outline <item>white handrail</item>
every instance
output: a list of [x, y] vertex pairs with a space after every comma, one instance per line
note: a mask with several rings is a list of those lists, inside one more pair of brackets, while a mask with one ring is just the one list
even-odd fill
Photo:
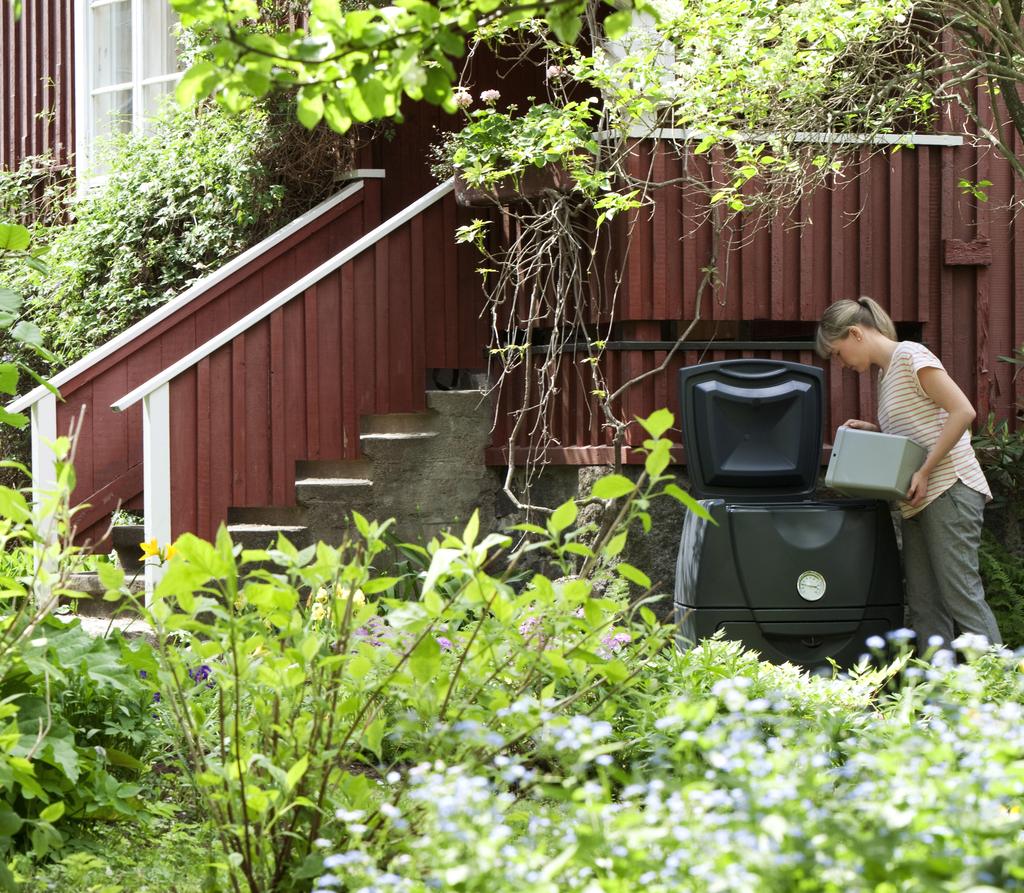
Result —
[[[208, 276], [195, 283], [176, 297], [50, 379], [52, 385], [59, 388], [135, 339], [243, 267], [254, 259], [288, 238], [322, 215], [361, 190], [365, 179], [382, 178], [385, 171], [378, 169], [361, 169], [351, 173], [357, 180], [241, 254]], [[40, 386], [10, 403], [7, 408], [9, 412], [23, 412], [51, 392]]]
[[110, 408], [116, 411], [123, 411], [175, 378], [318, 282], [323, 277], [337, 269], [416, 216], [453, 190], [453, 180], [449, 179], [374, 229], [342, 251], [214, 337], [113, 403]]

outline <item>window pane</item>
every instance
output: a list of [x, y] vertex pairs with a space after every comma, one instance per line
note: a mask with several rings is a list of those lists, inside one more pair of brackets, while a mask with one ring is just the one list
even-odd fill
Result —
[[130, 132], [132, 125], [132, 90], [119, 90], [92, 96], [92, 107], [94, 126], [94, 136], [101, 138], [117, 131]]
[[149, 120], [158, 110], [161, 104], [161, 100], [169, 94], [173, 93], [177, 83], [174, 79], [153, 84], [144, 85], [142, 89], [143, 107], [142, 113], [144, 130], [149, 128]]
[[93, 87], [98, 88], [132, 81], [131, 54], [131, 3], [127, 0], [119, 0], [92, 9], [93, 23]]
[[142, 79], [146, 79], [172, 73], [180, 70], [177, 59], [177, 45], [174, 31], [178, 18], [166, 0], [143, 0], [143, 11], [144, 21], [139, 36], [142, 41]]

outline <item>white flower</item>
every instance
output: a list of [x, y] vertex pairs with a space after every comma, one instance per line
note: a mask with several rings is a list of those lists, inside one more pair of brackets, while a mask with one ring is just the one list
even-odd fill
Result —
[[481, 92], [480, 97], [481, 101], [488, 104], [494, 104], [499, 100], [501, 95], [498, 90], [491, 89]]
[[467, 108], [473, 104], [473, 97], [468, 91], [460, 89], [454, 93], [453, 98], [455, 105], [459, 108], [463, 109]]
[[961, 651], [974, 651], [981, 652], [989, 649], [989, 640], [984, 636], [979, 634], [969, 633], [963, 633], [951, 643], [954, 648]]

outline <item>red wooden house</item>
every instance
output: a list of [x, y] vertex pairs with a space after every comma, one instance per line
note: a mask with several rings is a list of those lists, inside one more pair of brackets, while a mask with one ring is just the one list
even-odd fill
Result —
[[[74, 501], [92, 506], [79, 518], [80, 536], [98, 540], [115, 506], [145, 507], [147, 534], [163, 541], [189, 530], [210, 537], [233, 510], [274, 507], [287, 520], [305, 464], [361, 460], [360, 417], [424, 411], [428, 369], [483, 369], [487, 342], [473, 248], [454, 244], [454, 228], [469, 217], [454, 204], [450, 184], [435, 185], [427, 169], [426, 148], [447, 116], [425, 106], [408, 108], [394, 140], [378, 143], [340, 194], [240, 257], [57, 377], [62, 402], [38, 388], [15, 403], [33, 414], [34, 463], [45, 482], [46, 442], [81, 416]], [[701, 314], [716, 341], [688, 344], [665, 374], [649, 379], [624, 397], [628, 415], [646, 414], [663, 405], [676, 411], [675, 370], [683, 363], [739, 356], [771, 356], [821, 364], [811, 350], [814, 321], [834, 298], [868, 293], [882, 302], [905, 331], [931, 345], [980, 410], [1008, 417], [1022, 395], [1011, 367], [999, 361], [1024, 339], [1024, 228], [1009, 210], [1022, 187], [993, 152], [973, 145], [958, 121], [945, 132], [915, 136], [912, 149], [875, 155], [859, 173], [804, 199], [796, 211], [735, 249], [725, 286], [706, 298]], [[9, 166], [48, 148], [62, 164], [88, 157], [89, 140], [103, 130], [105, 110], [128, 107], [137, 119], [150, 99], [174, 84], [174, 58], [152, 43], [153, 27], [140, 0], [37, 0], [14, 22], [9, 3], [1, 6], [0, 163]], [[692, 295], [709, 251], [708, 237], [678, 189], [657, 191], [654, 212], [638, 215], [626, 267], [616, 330], [605, 361], [611, 382], [656, 365], [694, 312]], [[567, 357], [549, 462], [576, 465], [608, 462], [612, 450]], [[872, 417], [873, 405], [867, 383], [827, 362], [829, 432], [850, 416]], [[666, 131], [640, 145], [640, 161], [665, 175], [679, 162], [666, 146], [679, 135]], [[505, 464], [503, 411], [480, 463]], [[989, 201], [981, 204], [957, 187], [960, 180], [990, 180]]]

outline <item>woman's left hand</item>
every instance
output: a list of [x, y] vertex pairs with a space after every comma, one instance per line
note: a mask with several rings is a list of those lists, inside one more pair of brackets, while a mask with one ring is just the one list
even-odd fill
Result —
[[928, 488], [928, 480], [929, 474], [923, 468], [914, 473], [906, 498], [907, 502], [913, 507], [917, 507], [923, 503], [927, 496]]

